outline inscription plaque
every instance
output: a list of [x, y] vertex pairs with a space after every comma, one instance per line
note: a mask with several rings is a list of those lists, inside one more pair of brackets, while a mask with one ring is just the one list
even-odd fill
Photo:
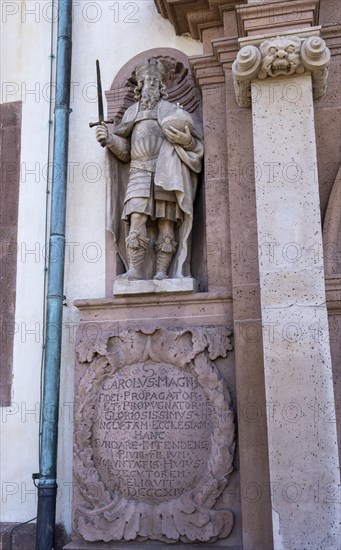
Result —
[[75, 410], [74, 474], [77, 506], [74, 518], [76, 532], [87, 541], [145, 540], [149, 539], [170, 542], [212, 541], [229, 536], [233, 525], [233, 516], [230, 510], [215, 509], [216, 501], [226, 488], [232, 468], [234, 449], [234, 425], [230, 397], [226, 385], [214, 363], [217, 357], [225, 357], [231, 346], [227, 331], [204, 331], [200, 328], [166, 329], [147, 327], [141, 330], [101, 333], [101, 338], [94, 341], [85, 338], [76, 346], [82, 373], [77, 388]]
[[128, 366], [117, 372], [114, 376], [103, 381], [99, 391], [97, 406], [97, 417], [94, 423], [92, 444], [94, 451], [94, 461], [106, 486], [124, 497], [152, 503], [162, 502], [176, 498], [195, 485], [203, 475], [211, 448], [210, 441], [211, 426], [208, 401], [195, 376], [165, 364], [148, 363]]

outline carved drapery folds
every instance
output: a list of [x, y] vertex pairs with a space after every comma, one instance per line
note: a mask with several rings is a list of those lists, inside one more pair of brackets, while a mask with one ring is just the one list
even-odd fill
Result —
[[232, 67], [237, 104], [243, 107], [251, 107], [251, 81], [257, 78], [262, 80], [266, 78], [283, 77], [310, 72], [312, 76], [313, 96], [315, 100], [322, 96], [326, 90], [330, 53], [323, 39], [314, 35], [303, 40], [298, 36], [277, 36], [264, 41], [258, 47], [251, 44], [241, 48]]
[[234, 423], [229, 392], [214, 362], [219, 357], [225, 357], [232, 348], [227, 327], [218, 327], [214, 334], [201, 328], [169, 329], [154, 327], [117, 331], [108, 329], [92, 342], [86, 336], [77, 346], [78, 360], [84, 371], [76, 394], [75, 417], [74, 474], [81, 499], [75, 516], [75, 529], [86, 541], [141, 540], [153, 539], [168, 542], [211, 541], [228, 536], [233, 526], [233, 514], [227, 509], [214, 510], [214, 505], [225, 489], [231, 472], [234, 452]]

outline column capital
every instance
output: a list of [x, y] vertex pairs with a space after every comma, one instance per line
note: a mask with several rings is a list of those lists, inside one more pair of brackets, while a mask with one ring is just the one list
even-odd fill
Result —
[[283, 33], [279, 36], [274, 34], [238, 40], [241, 46], [232, 67], [237, 104], [243, 107], [251, 107], [251, 81], [257, 78], [261, 80], [280, 77], [286, 78], [299, 74], [310, 73], [312, 77], [313, 89], [313, 96], [315, 100], [325, 94], [330, 58], [330, 52], [324, 41], [319, 35], [319, 27], [298, 32], [290, 31]]

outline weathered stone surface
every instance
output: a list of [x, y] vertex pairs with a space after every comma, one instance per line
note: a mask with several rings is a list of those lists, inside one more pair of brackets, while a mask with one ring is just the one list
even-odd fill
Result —
[[[23, 524], [17, 523], [12, 523], [0, 522], [0, 546], [1, 550], [35, 550], [36, 535], [35, 537], [36, 529], [36, 524], [34, 523]], [[56, 527], [54, 543], [54, 550], [61, 550], [70, 538], [61, 524], [56, 524]]]
[[[65, 546], [63, 550], [142, 550], [141, 542], [121, 542], [123, 543], [115, 542], [110, 543], [96, 542], [89, 543], [87, 542], [78, 540], [74, 540]], [[148, 550], [169, 550], [169, 544], [156, 541], [147, 541]], [[212, 550], [212, 543], [194, 543], [190, 545], [191, 550]], [[176, 550], [188, 550], [189, 546], [185, 543], [176, 543]], [[229, 550], [243, 550], [241, 546], [233, 544], [228, 546]], [[227, 548], [226, 543], [223, 540], [221, 545], [219, 542], [215, 543], [215, 548]]]
[[269, 0], [265, 2], [249, 1], [244, 6], [241, 2], [236, 8], [239, 36], [246, 36], [251, 37], [255, 35], [265, 35], [276, 32], [280, 33], [287, 30], [307, 28], [318, 24], [319, 0], [295, 0], [295, 3], [290, 0], [273, 1]]
[[177, 369], [170, 365], [151, 362], [143, 364], [139, 363], [124, 367], [112, 376], [103, 381], [98, 394], [92, 444], [94, 451], [94, 461], [106, 486], [125, 498], [155, 504], [169, 501], [187, 491], [201, 479], [211, 450], [210, 433], [212, 426], [208, 401], [195, 376]]
[[[243, 107], [251, 107], [251, 81], [257, 78], [261, 80], [269, 78], [287, 77], [294, 74], [300, 75], [308, 71], [312, 76], [312, 84], [314, 100], [320, 98], [326, 91], [330, 58], [330, 52], [323, 39], [319, 37], [319, 27], [302, 31], [298, 35], [288, 32], [281, 36], [274, 36], [262, 41], [258, 36], [255, 40], [243, 39], [240, 42], [242, 46], [232, 67], [237, 103]], [[259, 92], [254, 83], [252, 90], [256, 99]], [[247, 45], [243, 46], [246, 40]]]
[[11, 401], [13, 342], [15, 331], [14, 321], [15, 317], [17, 242], [18, 209], [19, 199], [20, 162], [21, 134], [21, 102], [15, 102], [0, 105], [0, 118], [1, 122], [0, 135], [0, 157], [1, 165], [0, 182], [1, 190], [0, 213], [0, 260], [1, 266], [0, 289], [0, 318], [1, 340], [0, 355], [1, 371], [0, 394], [0, 406], [9, 406]]
[[214, 510], [214, 505], [226, 487], [232, 468], [234, 445], [233, 415], [228, 390], [213, 362], [217, 357], [224, 356], [231, 347], [228, 331], [220, 333], [220, 337], [199, 327], [180, 329], [161, 329], [156, 326], [145, 329], [116, 331], [117, 327], [107, 331], [94, 341], [88, 338], [80, 341], [77, 347], [79, 362], [87, 367], [76, 390], [74, 474], [84, 501], [78, 505], [75, 517], [75, 529], [86, 541], [137, 540], [153, 539], [174, 542], [212, 541], [229, 536], [233, 524], [233, 514], [227, 509]]
[[[232, 0], [155, 0], [156, 7], [162, 16], [168, 18], [174, 27], [177, 34], [189, 32], [193, 38], [205, 41], [207, 31], [214, 30], [216, 36], [224, 24], [225, 35], [232, 35], [226, 20], [234, 7], [237, 13], [238, 31], [238, 36], [249, 36], [270, 33], [275, 28], [279, 31], [295, 28], [299, 29], [317, 24], [319, 7], [319, 0], [289, 0], [275, 1], [267, 0], [263, 2], [243, 0], [239, 2]], [[329, 17], [332, 10], [329, 10]]]
[[123, 296], [140, 294], [161, 293], [184, 292], [195, 292], [197, 289], [197, 282], [192, 278], [183, 278], [181, 279], [148, 280], [134, 281], [129, 281], [125, 279], [117, 279], [114, 283], [113, 292], [114, 296]]
[[[243, 544], [245, 548], [254, 548], [259, 550], [273, 548], [267, 430], [266, 421], [266, 403], [264, 381], [263, 354], [258, 265], [258, 257], [263, 251], [257, 248], [257, 231], [255, 185], [252, 133], [252, 110], [243, 109], [236, 104], [233, 89], [231, 70], [226, 70], [226, 91], [227, 115], [229, 122], [227, 126], [228, 148], [228, 182], [231, 238], [231, 258], [233, 299], [235, 364], [238, 401], [238, 438], [240, 481], [244, 497], [241, 501], [243, 524]], [[257, 483], [259, 489], [256, 502], [247, 495], [248, 488], [255, 488]]]
[[323, 226], [323, 241], [324, 263], [325, 278], [341, 278], [341, 167], [340, 165], [329, 199]]
[[[284, 546], [292, 541], [296, 548], [312, 547], [337, 549], [339, 545], [339, 504], [335, 498], [328, 498], [326, 492], [337, 494], [339, 483], [337, 440], [335, 423], [327, 419], [334, 416], [334, 400], [329, 339], [320, 335], [328, 323], [325, 296], [325, 286], [322, 256], [313, 252], [322, 249], [322, 239], [318, 185], [312, 174], [311, 168], [316, 162], [316, 155], [311, 76], [305, 74], [295, 75], [290, 78], [281, 77], [274, 79], [273, 94], [269, 99], [269, 89], [258, 80], [254, 83], [261, 91], [252, 104], [255, 166], [272, 166], [273, 170], [270, 175], [263, 172], [256, 182], [258, 246], [263, 248], [266, 243], [274, 243], [274, 254], [259, 256], [259, 261], [266, 398], [269, 405], [267, 413], [269, 448], [270, 475], [281, 490], [272, 493], [274, 543], [276, 547]], [[287, 85], [298, 91], [293, 100], [284, 91]], [[312, 493], [316, 487], [325, 495], [316, 499]]]

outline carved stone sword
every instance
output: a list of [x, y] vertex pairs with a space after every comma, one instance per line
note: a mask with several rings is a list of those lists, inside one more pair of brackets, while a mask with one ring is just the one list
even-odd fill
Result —
[[[101, 125], [103, 123], [107, 124], [111, 124], [115, 121], [112, 119], [105, 121], [104, 118], [104, 113], [103, 102], [102, 89], [100, 69], [99, 60], [96, 60], [97, 85], [98, 103], [98, 122], [92, 123], [91, 121], [89, 124], [90, 128]], [[104, 139], [100, 141], [101, 146], [104, 147], [106, 146], [106, 140]]]

